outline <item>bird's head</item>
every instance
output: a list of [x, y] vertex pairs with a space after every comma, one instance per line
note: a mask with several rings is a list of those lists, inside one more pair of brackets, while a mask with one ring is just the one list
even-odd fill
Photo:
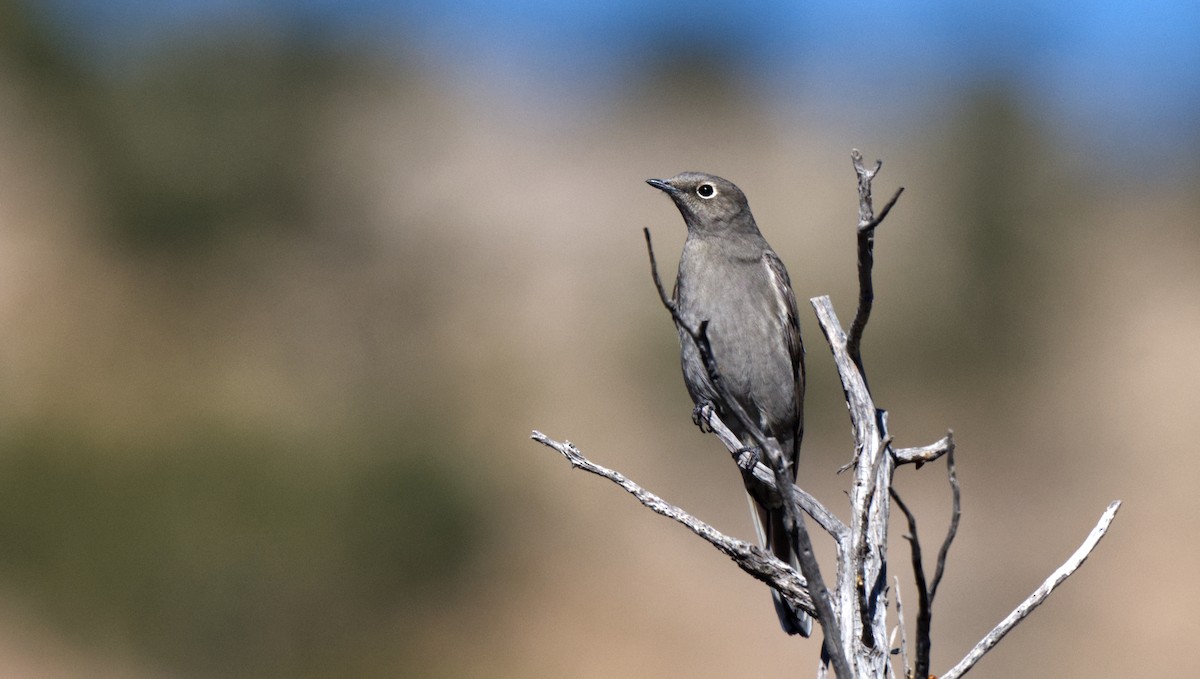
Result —
[[713, 233], [731, 230], [756, 229], [744, 194], [735, 184], [719, 177], [699, 172], [685, 172], [668, 179], [649, 179], [646, 183], [665, 192], [675, 202], [689, 229], [704, 233]]

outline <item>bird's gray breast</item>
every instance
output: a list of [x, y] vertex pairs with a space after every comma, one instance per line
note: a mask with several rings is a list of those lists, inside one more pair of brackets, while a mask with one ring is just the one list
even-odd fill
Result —
[[[707, 335], [719, 374], [729, 392], [758, 423], [781, 435], [792, 430], [798, 418], [794, 367], [785, 337], [785, 321], [779, 312], [778, 296], [762, 256], [769, 249], [764, 241], [699, 238], [689, 236], [680, 261], [678, 303], [681, 318], [695, 331], [707, 320]], [[696, 402], [710, 400], [723, 405], [709, 378], [698, 349], [687, 331], [680, 328], [682, 368], [689, 392]]]

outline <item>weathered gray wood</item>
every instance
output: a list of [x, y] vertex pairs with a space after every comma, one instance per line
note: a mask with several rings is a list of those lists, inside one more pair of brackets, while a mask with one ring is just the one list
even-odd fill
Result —
[[888, 496], [894, 464], [885, 444], [887, 437], [883, 417], [877, 412], [863, 376], [848, 352], [847, 338], [827, 295], [810, 300], [833, 356], [842, 384], [855, 440], [854, 477], [850, 491], [851, 509], [850, 531], [852, 547], [840, 554], [835, 588], [840, 627], [848, 632], [843, 637], [844, 650], [852, 662], [851, 677], [885, 677], [888, 656], [886, 626], [886, 563], [889, 507]]
[[728, 556], [746, 572], [778, 590], [792, 603], [797, 605], [813, 616], [816, 612], [811, 597], [804, 582], [790, 565], [781, 561], [765, 550], [746, 542], [729, 537], [694, 516], [645, 489], [620, 473], [590, 461], [569, 441], [560, 442], [534, 430], [530, 438], [559, 452], [571, 465], [610, 480], [632, 495], [648, 508], [683, 525]]
[[1027, 598], [978, 643], [961, 661], [942, 675], [940, 679], [957, 679], [966, 673], [1014, 627], [1026, 617], [1038, 606], [1063, 582], [1078, 569], [1089, 556], [1106, 533], [1122, 503], [1118, 500], [1109, 504], [1096, 525], [1081, 545], [1062, 566], [1057, 569]]

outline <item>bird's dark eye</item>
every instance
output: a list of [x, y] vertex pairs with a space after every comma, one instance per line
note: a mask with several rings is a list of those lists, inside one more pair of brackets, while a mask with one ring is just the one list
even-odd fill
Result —
[[713, 197], [715, 194], [715, 189], [711, 184], [705, 183], [699, 186], [696, 190], [697, 194], [702, 198], [708, 199]]

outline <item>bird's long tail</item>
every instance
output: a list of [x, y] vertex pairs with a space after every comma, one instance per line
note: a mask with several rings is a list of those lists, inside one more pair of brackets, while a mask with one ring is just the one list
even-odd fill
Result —
[[[748, 495], [756, 530], [760, 545], [784, 562], [789, 563], [799, 574], [800, 570], [797, 555], [790, 536], [784, 527], [783, 510], [770, 511], [762, 507]], [[812, 617], [805, 612], [792, 606], [776, 591], [771, 590], [773, 601], [782, 629], [790, 635], [810, 636], [812, 629]]]

